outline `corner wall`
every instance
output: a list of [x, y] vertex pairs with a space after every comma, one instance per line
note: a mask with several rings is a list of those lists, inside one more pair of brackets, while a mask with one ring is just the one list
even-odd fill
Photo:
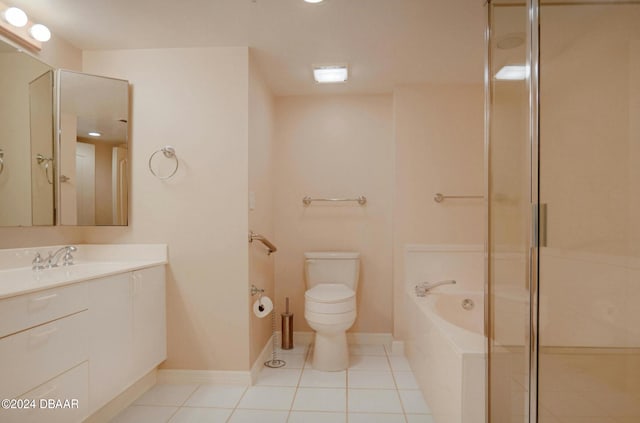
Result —
[[[275, 209], [276, 244], [280, 249], [276, 259], [276, 303], [278, 312], [283, 310], [285, 297], [290, 297], [295, 331], [311, 331], [304, 317], [304, 295], [306, 288], [304, 276], [304, 251], [357, 251], [361, 253], [360, 279], [357, 294], [357, 318], [351, 332], [391, 333], [393, 326], [392, 293], [392, 227], [393, 175], [393, 104], [391, 95], [328, 95], [281, 97], [276, 100]], [[365, 207], [355, 202], [343, 203], [314, 203], [308, 207], [303, 207], [302, 198], [308, 196], [319, 198], [353, 198], [365, 195], [368, 201]]]
[[[399, 86], [394, 91], [395, 135], [396, 151], [395, 164], [394, 233], [394, 338], [405, 339], [406, 318], [404, 314], [404, 249], [407, 244], [482, 244], [484, 237], [484, 210], [482, 199], [446, 200], [440, 204], [433, 201], [434, 194], [453, 195], [484, 195], [483, 152], [483, 84], [413, 84]], [[482, 285], [482, 273], [478, 277], [478, 283]]]
[[[254, 209], [249, 211], [249, 228], [275, 242], [273, 201], [274, 179], [273, 175], [274, 123], [274, 99], [250, 53], [249, 60], [249, 186], [249, 195], [254, 197]], [[258, 318], [250, 310], [257, 296], [251, 297], [249, 295], [251, 284], [265, 290], [265, 294], [275, 300], [274, 273], [274, 262], [279, 259], [280, 251], [268, 256], [266, 248], [260, 242], [249, 243], [249, 279], [246, 296], [249, 296], [250, 317], [249, 333], [250, 355], [249, 366], [254, 363], [272, 334], [272, 323], [270, 317]]]
[[[247, 282], [249, 277], [247, 240], [248, 226], [247, 198], [248, 176], [248, 49], [243, 47], [131, 50], [84, 52], [83, 71], [127, 79], [132, 83], [130, 227], [84, 228], [87, 243], [133, 243], [160, 242], [169, 244], [170, 261], [167, 276], [168, 360], [163, 364], [164, 368], [210, 370], [249, 370], [249, 324]], [[174, 177], [164, 182], [156, 178], [148, 171], [148, 159], [152, 153], [165, 145], [174, 145], [181, 166]]]

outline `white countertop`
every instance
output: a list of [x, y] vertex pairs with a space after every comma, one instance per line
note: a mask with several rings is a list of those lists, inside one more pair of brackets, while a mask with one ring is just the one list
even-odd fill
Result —
[[[167, 248], [165, 244], [107, 245], [81, 245], [75, 245], [79, 250], [72, 255], [77, 258], [74, 265], [36, 271], [32, 270], [30, 262], [37, 252], [46, 258], [48, 251], [52, 251], [60, 247], [42, 247], [27, 249], [0, 250], [0, 299], [6, 298], [98, 278], [165, 264], [167, 263]], [[26, 266], [25, 261], [29, 262]]]

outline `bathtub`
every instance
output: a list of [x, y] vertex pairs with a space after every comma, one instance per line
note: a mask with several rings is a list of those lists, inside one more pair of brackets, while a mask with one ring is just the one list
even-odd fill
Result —
[[[417, 297], [414, 292], [407, 291], [405, 296], [408, 325], [407, 338], [405, 344], [405, 352], [431, 410], [436, 423], [485, 423], [485, 340], [483, 331], [484, 317], [483, 292], [447, 292], [443, 289], [439, 292], [428, 293], [425, 297]], [[469, 309], [463, 308], [463, 300]]]

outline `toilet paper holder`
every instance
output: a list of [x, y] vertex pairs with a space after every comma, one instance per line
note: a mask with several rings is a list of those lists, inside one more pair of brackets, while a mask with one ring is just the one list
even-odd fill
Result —
[[[272, 329], [272, 339], [273, 343], [272, 350], [272, 359], [265, 362], [264, 365], [271, 368], [278, 368], [283, 367], [287, 364], [285, 361], [277, 358], [277, 341], [276, 337], [277, 333], [276, 330], [275, 311], [271, 311]], [[257, 287], [252, 283], [250, 292], [252, 296], [259, 295], [258, 300], [259, 305], [262, 305], [261, 301], [263, 294], [265, 290]]]
[[[259, 295], [258, 300], [260, 307], [262, 307], [262, 298], [263, 294], [265, 291], [264, 289], [258, 288], [254, 285], [252, 283], [251, 290], [251, 296]], [[259, 311], [263, 311], [262, 309]]]
[[265, 290], [261, 288], [257, 288], [256, 286], [252, 284], [251, 289], [251, 296], [256, 296], [254, 295], [260, 294], [261, 297]]

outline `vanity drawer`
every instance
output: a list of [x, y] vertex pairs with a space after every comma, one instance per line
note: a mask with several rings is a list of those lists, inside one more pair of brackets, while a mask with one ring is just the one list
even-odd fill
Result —
[[[81, 364], [19, 397], [22, 400], [28, 400], [30, 406], [34, 400], [36, 408], [0, 410], [0, 421], [10, 423], [79, 423], [87, 416], [88, 396], [88, 361]], [[54, 409], [48, 400], [60, 400], [60, 404], [54, 402]]]
[[0, 339], [0, 398], [14, 398], [55, 377], [84, 361], [88, 360], [88, 325], [87, 312], [83, 311], [79, 313]]
[[87, 309], [88, 299], [88, 283], [81, 283], [37, 292], [6, 299], [0, 301], [0, 338], [77, 312]]

